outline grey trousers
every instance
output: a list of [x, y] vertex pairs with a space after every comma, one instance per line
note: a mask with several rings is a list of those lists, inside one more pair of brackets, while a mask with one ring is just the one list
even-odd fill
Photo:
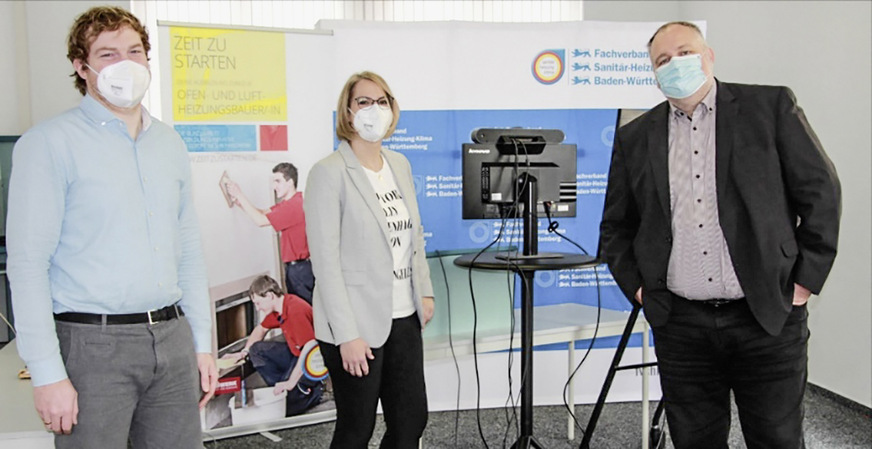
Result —
[[199, 395], [199, 379], [191, 329], [186, 319], [181, 318], [154, 324], [111, 325], [107, 326], [59, 322], [56, 325], [62, 356], [71, 382], [78, 394], [78, 424], [74, 426], [70, 435], [55, 436], [55, 448], [86, 448], [127, 449], [129, 438], [133, 448], [202, 448], [198, 403]]

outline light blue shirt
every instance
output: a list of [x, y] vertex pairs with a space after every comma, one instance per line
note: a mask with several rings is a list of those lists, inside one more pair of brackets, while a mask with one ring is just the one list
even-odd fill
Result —
[[11, 287], [19, 353], [31, 372], [34, 387], [56, 382], [67, 378], [60, 352], [52, 313], [75, 312], [102, 314], [140, 313], [179, 302], [192, 326], [197, 353], [211, 353], [211, 316], [206, 273], [196, 215], [192, 202], [190, 161], [183, 141], [173, 129], [151, 117], [143, 107], [143, 129], [133, 141], [124, 122], [87, 94], [79, 106], [36, 126], [23, 135], [14, 147], [7, 224], [8, 273]]

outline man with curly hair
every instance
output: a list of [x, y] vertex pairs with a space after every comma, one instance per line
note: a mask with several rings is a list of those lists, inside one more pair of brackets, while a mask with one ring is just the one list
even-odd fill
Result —
[[192, 202], [190, 164], [184, 142], [172, 128], [153, 118], [140, 104], [151, 79], [147, 55], [150, 47], [146, 30], [132, 13], [116, 7], [95, 7], [77, 18], [68, 37], [68, 56], [74, 68], [75, 87], [84, 95], [80, 105], [27, 131], [14, 148], [8, 215], [8, 271], [18, 329], [17, 346], [33, 377], [35, 407], [58, 448], [125, 448], [129, 447], [180, 448], [202, 447], [198, 403], [202, 407], [214, 392], [218, 376], [211, 350], [211, 315], [206, 274], [196, 216]]

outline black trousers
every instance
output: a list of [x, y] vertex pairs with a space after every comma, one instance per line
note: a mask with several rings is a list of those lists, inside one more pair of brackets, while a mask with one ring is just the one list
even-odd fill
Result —
[[807, 379], [807, 310], [805, 306], [794, 307], [781, 333], [772, 337], [761, 328], [744, 300], [717, 307], [675, 297], [668, 323], [653, 330], [669, 430], [676, 448], [728, 448], [727, 442], [730, 426], [730, 390], [734, 394], [745, 442], [749, 449], [764, 448], [804, 448], [802, 403]]
[[312, 296], [315, 280], [312, 269], [311, 261], [307, 259], [302, 261], [298, 261], [293, 263], [285, 263], [285, 280], [288, 293], [297, 295], [311, 305], [312, 303]]
[[331, 445], [331, 449], [349, 449], [366, 448], [374, 430], [378, 400], [381, 399], [386, 429], [380, 448], [415, 449], [426, 425], [428, 412], [423, 367], [423, 353], [420, 322], [416, 313], [406, 318], [394, 319], [388, 339], [382, 347], [372, 349], [374, 360], [369, 360], [369, 374], [363, 377], [352, 376], [343, 369], [341, 356], [338, 346], [319, 341], [323, 357], [333, 382], [337, 418]]

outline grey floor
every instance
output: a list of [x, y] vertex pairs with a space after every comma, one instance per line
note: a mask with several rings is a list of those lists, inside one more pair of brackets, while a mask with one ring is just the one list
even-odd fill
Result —
[[[805, 398], [805, 438], [808, 449], [844, 449], [872, 447], [872, 410], [811, 385]], [[640, 403], [607, 404], [598, 424], [590, 447], [598, 449], [629, 449], [641, 447], [641, 412]], [[423, 448], [486, 448], [479, 435], [475, 411], [431, 413], [423, 439]], [[328, 448], [334, 425], [333, 422], [273, 432], [282, 438], [282, 442], [272, 442], [259, 434], [205, 443], [207, 449], [250, 448], [266, 449], [277, 448]], [[581, 432], [576, 430], [576, 438], [572, 441], [566, 440], [567, 414], [562, 406], [535, 407], [534, 414], [534, 436], [543, 448], [577, 448], [582, 440]], [[481, 410], [480, 421], [488, 448], [510, 447], [516, 438], [515, 432], [506, 436], [506, 410], [502, 409]], [[745, 448], [735, 411], [730, 439], [730, 448]], [[593, 406], [578, 406], [579, 419], [585, 426]], [[383, 422], [379, 419], [370, 447], [376, 447], [384, 430]], [[672, 447], [667, 434], [666, 448]]]

